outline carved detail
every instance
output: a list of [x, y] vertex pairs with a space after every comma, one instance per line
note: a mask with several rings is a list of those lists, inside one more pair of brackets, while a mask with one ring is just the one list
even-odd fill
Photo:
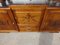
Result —
[[31, 13], [27, 13], [27, 16], [25, 17], [23, 17], [29, 21], [31, 20], [29, 19], [31, 19], [36, 22], [38, 22], [33, 18], [36, 17], [29, 14]]

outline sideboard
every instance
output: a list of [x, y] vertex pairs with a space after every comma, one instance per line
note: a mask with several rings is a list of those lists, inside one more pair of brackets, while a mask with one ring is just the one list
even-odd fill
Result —
[[34, 4], [30, 4], [29, 6], [29, 4], [25, 5], [21, 4], [14, 4], [12, 5], [11, 5], [7, 7], [3, 8], [4, 7], [0, 7], [0, 32], [59, 32], [60, 30], [60, 7], [52, 7], [47, 5], [43, 5], [39, 4], [40, 5], [35, 4], [34, 6]]

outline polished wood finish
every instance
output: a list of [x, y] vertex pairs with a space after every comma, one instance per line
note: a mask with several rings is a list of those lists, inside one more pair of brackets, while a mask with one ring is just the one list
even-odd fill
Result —
[[10, 7], [12, 10], [15, 16], [15, 18], [19, 27], [20, 32], [39, 32], [39, 27], [41, 23], [41, 21], [43, 17], [44, 12], [46, 7], [46, 5], [11, 5]]
[[[20, 12], [19, 14], [17, 12], [18, 16], [20, 15], [20, 17], [19, 18], [17, 18], [17, 23], [18, 23], [20, 30], [22, 33], [23, 31], [32, 31], [33, 33], [34, 31], [39, 31], [38, 27], [39, 28], [39, 24], [40, 24], [41, 18], [42, 15], [41, 14], [43, 14], [39, 11], [38, 12], [24, 12], [24, 11], [22, 13]], [[25, 28], [25, 29], [24, 28]], [[24, 29], [24, 30], [23, 30]]]
[[45, 5], [10, 5], [9, 8], [0, 8], [0, 32], [15, 32], [13, 31], [18, 32], [16, 31], [23, 32], [60, 32], [60, 7], [48, 7]]
[[15, 23], [13, 15], [10, 9], [11, 8], [0, 8], [0, 32], [8, 32], [13, 31], [17, 31], [16, 23]]
[[48, 7], [45, 12], [45, 13], [42, 23], [40, 31], [45, 32], [59, 32], [60, 30], [60, 8], [58, 7]]
[[10, 7], [11, 7], [13, 11], [40, 11], [45, 10], [45, 9], [47, 5], [10, 5]]

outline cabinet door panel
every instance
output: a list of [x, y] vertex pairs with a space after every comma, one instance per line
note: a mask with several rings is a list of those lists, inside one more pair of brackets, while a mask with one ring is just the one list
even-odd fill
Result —
[[42, 31], [46, 31], [55, 32], [59, 32], [60, 30], [60, 8], [48, 8], [45, 13], [44, 17], [41, 28]]
[[[13, 14], [12, 16], [12, 13], [9, 8], [0, 8], [0, 30], [3, 30], [0, 32], [4, 32], [4, 30], [7, 30], [8, 33], [10, 29], [11, 31], [14, 30], [16, 31], [17, 28], [14, 21], [13, 22], [14, 18], [12, 18]], [[10, 17], [10, 16], [11, 16], [12, 17]]]

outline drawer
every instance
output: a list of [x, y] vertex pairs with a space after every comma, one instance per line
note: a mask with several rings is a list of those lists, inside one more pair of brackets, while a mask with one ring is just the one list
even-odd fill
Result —
[[46, 12], [45, 13], [44, 18], [42, 22], [41, 29], [40, 31], [46, 31], [55, 32], [59, 32], [60, 30], [60, 8], [47, 8]]
[[28, 29], [28, 26], [18, 25], [20, 30], [20, 32], [30, 32], [31, 31], [29, 27]]
[[19, 25], [20, 32], [39, 32], [39, 28], [36, 26], [28, 26], [30, 25], [26, 26], [23, 26]]
[[11, 13], [10, 8], [0, 8], [0, 28], [1, 32], [6, 32], [4, 31], [5, 29], [8, 33], [10, 29], [10, 31], [15, 30], [16, 32], [17, 29], [16, 24], [13, 17], [12, 12]]
[[25, 17], [29, 14], [32, 13], [30, 14], [34, 13], [33, 14], [35, 13], [35, 16], [38, 12], [38, 14], [42, 14], [44, 12], [42, 11], [14, 11], [14, 13], [16, 17], [17, 18], [21, 18]]
[[18, 11], [16, 10], [21, 11], [38, 11], [39, 9], [39, 11], [43, 10], [48, 6], [44, 5], [10, 5], [10, 8], [15, 11]]

